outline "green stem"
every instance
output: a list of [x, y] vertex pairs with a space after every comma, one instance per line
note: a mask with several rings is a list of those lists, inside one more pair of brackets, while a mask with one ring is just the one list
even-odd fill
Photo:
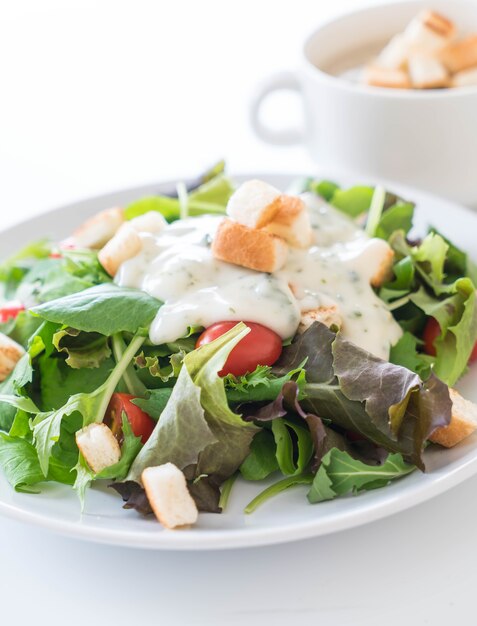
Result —
[[230, 495], [234, 484], [238, 476], [238, 472], [231, 476], [224, 482], [222, 486], [221, 493], [219, 501], [219, 506], [223, 511], [227, 506]]
[[[122, 376], [129, 393], [133, 395], [144, 397], [147, 393], [147, 389], [138, 377], [131, 362], [130, 361]], [[118, 333], [112, 336], [112, 347], [114, 356], [117, 363], [121, 361], [126, 349], [126, 345], [121, 333]]]
[[249, 514], [253, 512], [267, 500], [279, 494], [289, 488], [298, 485], [307, 484], [312, 484], [313, 480], [313, 474], [303, 474], [301, 475], [289, 477], [275, 483], [258, 494], [244, 509], [244, 513]]
[[114, 368], [106, 382], [97, 390], [104, 394], [98, 409], [98, 418], [102, 420], [115, 389], [130, 363], [133, 358], [146, 339], [146, 337], [141, 335], [136, 335], [132, 340], [122, 355], [115, 368]]
[[367, 235], [370, 237], [374, 237], [381, 217], [384, 205], [386, 193], [385, 189], [380, 186], [376, 186], [373, 194], [369, 211], [365, 230]]

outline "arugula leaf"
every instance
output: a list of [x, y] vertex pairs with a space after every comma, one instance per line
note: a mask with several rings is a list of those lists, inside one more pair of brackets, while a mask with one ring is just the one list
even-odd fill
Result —
[[119, 287], [114, 284], [103, 284], [35, 307], [31, 310], [45, 320], [69, 326], [81, 331], [94, 332], [108, 336], [125, 331], [133, 333], [139, 328], [145, 328], [149, 326], [161, 305], [159, 301], [140, 290], [123, 287]]
[[349, 454], [333, 447], [323, 458], [322, 463], [313, 480], [312, 486], [308, 494], [309, 503], [315, 503], [352, 493], [383, 487], [393, 480], [400, 478], [414, 471], [416, 466], [406, 464], [400, 454], [389, 455], [384, 464], [377, 466], [368, 465], [352, 458]]
[[0, 463], [7, 479], [15, 490], [28, 493], [40, 493], [34, 486], [46, 480], [60, 482], [66, 484], [72, 485], [74, 481], [75, 477], [70, 468], [65, 466], [56, 459], [52, 460], [47, 477], [42, 472], [35, 447], [26, 439], [10, 435], [0, 432]]

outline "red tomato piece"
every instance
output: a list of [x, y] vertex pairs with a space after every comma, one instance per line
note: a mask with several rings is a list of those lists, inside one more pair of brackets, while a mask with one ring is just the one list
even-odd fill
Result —
[[[282, 340], [274, 331], [260, 324], [252, 322], [244, 322], [251, 330], [231, 351], [222, 369], [218, 374], [223, 377], [229, 374], [240, 376], [255, 370], [258, 365], [271, 366], [278, 360], [282, 351]], [[196, 348], [208, 344], [234, 327], [239, 322], [233, 321], [224, 321], [213, 324], [201, 334], [196, 343]]]
[[148, 440], [155, 426], [155, 421], [146, 413], [130, 401], [138, 396], [124, 393], [114, 393], [111, 399], [106, 412], [105, 421], [111, 428], [114, 435], [121, 444], [124, 438], [122, 430], [122, 413], [125, 413], [135, 436], [141, 438], [143, 445]]
[[25, 311], [25, 307], [18, 301], [12, 301], [4, 304], [0, 309], [0, 322], [2, 323], [6, 322], [10, 319], [15, 319], [21, 311]]
[[[440, 325], [435, 318], [429, 317], [423, 332], [424, 348], [425, 353], [432, 356], [436, 356], [436, 349], [434, 344], [436, 339], [441, 333]], [[477, 361], [477, 342], [474, 346], [468, 361], [470, 363]]]

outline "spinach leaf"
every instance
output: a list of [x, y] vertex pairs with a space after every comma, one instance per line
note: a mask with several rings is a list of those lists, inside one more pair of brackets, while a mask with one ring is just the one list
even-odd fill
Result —
[[247, 480], [262, 480], [279, 469], [276, 453], [276, 444], [273, 434], [267, 430], [262, 430], [255, 435], [252, 441], [249, 454], [242, 463], [240, 467], [240, 474]]
[[124, 331], [134, 333], [139, 328], [148, 328], [162, 303], [140, 290], [117, 286], [113, 284], [103, 284], [35, 307], [31, 310], [36, 314], [46, 320], [69, 326], [81, 331], [98, 333], [108, 336]]

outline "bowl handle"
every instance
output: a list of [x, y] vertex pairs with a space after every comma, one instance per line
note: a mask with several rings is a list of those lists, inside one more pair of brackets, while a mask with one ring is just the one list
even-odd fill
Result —
[[301, 94], [301, 87], [295, 73], [288, 71], [284, 71], [272, 75], [261, 83], [258, 87], [251, 101], [250, 114], [250, 122], [256, 135], [265, 142], [274, 145], [286, 145], [290, 146], [302, 143], [304, 134], [302, 128], [297, 127], [292, 127], [280, 129], [272, 128], [262, 121], [261, 110], [262, 105], [268, 96], [277, 91], [293, 91]]

